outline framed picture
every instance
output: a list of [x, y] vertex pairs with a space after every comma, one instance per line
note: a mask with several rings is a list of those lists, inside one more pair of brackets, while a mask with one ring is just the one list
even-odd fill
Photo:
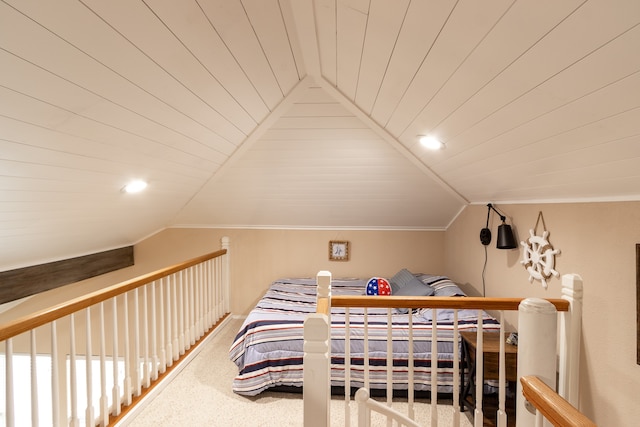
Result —
[[329, 241], [329, 261], [349, 261], [350, 252], [349, 241]]

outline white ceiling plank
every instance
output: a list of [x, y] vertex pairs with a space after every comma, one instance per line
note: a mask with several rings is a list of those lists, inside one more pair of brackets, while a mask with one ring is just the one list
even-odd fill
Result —
[[337, 38], [336, 61], [337, 66], [336, 85], [340, 87], [341, 92], [349, 99], [353, 101], [355, 97], [360, 69], [369, 13], [370, 0], [344, 0], [337, 3], [336, 12], [336, 26]]
[[[163, 70], [147, 75], [147, 79], [157, 75], [167, 74], [182, 90], [176, 99], [172, 99], [170, 103], [179, 102], [198, 103], [199, 108], [184, 109], [199, 122], [207, 123], [207, 127], [213, 130], [237, 145], [256, 123], [250, 116], [209, 73], [206, 69], [167, 27], [160, 16], [156, 15], [145, 3], [139, 2], [130, 3], [125, 0], [117, 0], [106, 3], [93, 0], [86, 0], [82, 2], [129, 43]], [[180, 13], [181, 9], [173, 10], [173, 13]], [[126, 7], [127, 13], [120, 13]], [[131, 71], [131, 67], [126, 68]]]
[[[0, 88], [3, 95], [0, 101], [0, 114], [19, 120], [27, 121], [37, 112], [38, 121], [33, 124], [61, 132], [70, 131], [91, 139], [103, 137], [102, 132], [118, 133], [123, 139], [119, 144], [146, 139], [144, 145], [164, 145], [168, 150], [188, 153], [193, 157], [200, 157], [218, 165], [226, 158], [225, 154], [214, 150], [209, 146], [165, 127], [160, 123], [144, 120], [136, 114], [57, 77], [0, 50], [0, 59], [3, 63], [4, 71], [0, 76], [0, 83], [15, 90]], [[77, 127], [82, 123], [82, 131]]]
[[269, 108], [272, 111], [281, 101], [289, 88], [280, 87], [263, 49], [262, 49], [240, 0], [202, 0], [198, 2], [214, 27], [256, 88]]
[[253, 119], [254, 125], [262, 120], [269, 113], [269, 109], [261, 95], [256, 88], [215, 29], [211, 24], [196, 1], [177, 3], [171, 0], [147, 0], [146, 2], [152, 10], [160, 15], [163, 21], [206, 69]]
[[513, 4], [512, 0], [493, 1], [488, 3], [469, 0], [462, 0], [457, 4], [412, 81], [385, 127], [393, 135], [400, 136], [415, 119], [423, 109], [441, 89], [466, 59], [477, 47], [481, 41], [492, 29], [502, 16]]
[[319, 59], [318, 77], [322, 76], [330, 82], [335, 85], [337, 84], [337, 34], [336, 11], [336, 0], [317, 0], [313, 2], [314, 6], [315, 18], [313, 27], [317, 35], [317, 47]]
[[402, 25], [407, 13], [409, 4], [408, 0], [389, 2], [385, 0], [372, 0], [369, 12], [369, 17], [367, 27], [367, 35], [364, 42], [362, 61], [359, 71], [355, 98], [355, 102], [365, 113], [370, 114], [378, 94], [378, 90], [386, 73]]
[[[290, 0], [279, 0], [279, 5], [288, 38], [289, 43], [296, 67], [296, 70], [298, 74], [298, 80], [302, 80], [307, 74], [305, 60], [305, 54], [301, 45], [301, 38], [298, 31], [299, 30], [296, 17], [294, 14]], [[303, 3], [297, 0], [296, 4]], [[317, 53], [317, 45], [316, 47], [316, 55]]]
[[457, 1], [452, 0], [411, 1], [395, 47], [389, 60], [388, 68], [380, 87], [371, 115], [380, 125], [386, 125], [421, 66], [450, 16]]
[[316, 116], [312, 117], [282, 117], [276, 121], [271, 129], [323, 129], [327, 128], [334, 129], [358, 129], [367, 128], [367, 126], [360, 120], [354, 116], [340, 117], [323, 117]]
[[[149, 57], [144, 55], [121, 34], [117, 33], [91, 11], [78, 2], [71, 2], [63, 13], [59, 4], [42, 5], [38, 2], [25, 2], [15, 3], [24, 13], [62, 39], [56, 42], [62, 44], [64, 39], [69, 45], [68, 49], [74, 48], [87, 57], [81, 60], [79, 55], [75, 55], [78, 59], [76, 65], [80, 70], [89, 70], [93, 67], [109, 68], [113, 74], [117, 72], [123, 87], [136, 85], [134, 91], [147, 91], [146, 96], [150, 95], [167, 104], [177, 101], [181, 108], [180, 114], [184, 114], [201, 126], [207, 127], [210, 132], [217, 132], [236, 144], [242, 137], [242, 133], [214, 110], [195, 94], [187, 91], [184, 84], [178, 81], [163, 69]], [[29, 40], [38, 53], [43, 46], [36, 40]], [[17, 38], [16, 43], [24, 43], [25, 39]], [[50, 67], [44, 66], [56, 70], [62, 67]], [[223, 136], [213, 136], [222, 140]], [[69, 19], [74, 23], [70, 26]], [[52, 52], [57, 50], [52, 47]]]
[[300, 80], [290, 41], [283, 18], [283, 14], [279, 4], [279, 0], [241, 0], [253, 28], [278, 83], [284, 93], [288, 93]]

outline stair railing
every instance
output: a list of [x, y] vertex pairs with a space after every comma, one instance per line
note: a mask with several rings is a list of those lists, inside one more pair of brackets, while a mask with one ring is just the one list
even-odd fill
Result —
[[[95, 425], [106, 426], [117, 422], [127, 413], [226, 318], [229, 312], [229, 238], [223, 237], [222, 249], [85, 295], [12, 321], [0, 326], [0, 345], [5, 366], [0, 378], [4, 377], [4, 425], [11, 427], [17, 425], [90, 426]], [[18, 362], [26, 357], [30, 360], [28, 374], [19, 370]], [[25, 398], [17, 394], [26, 384], [30, 390]], [[44, 357], [44, 371], [40, 362]]]

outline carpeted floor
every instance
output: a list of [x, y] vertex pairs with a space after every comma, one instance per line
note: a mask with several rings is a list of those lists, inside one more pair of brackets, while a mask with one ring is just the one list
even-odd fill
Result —
[[[242, 321], [234, 318], [213, 338], [179, 375], [172, 380], [160, 394], [146, 404], [143, 410], [134, 418], [124, 423], [133, 427], [184, 426], [197, 426], [300, 427], [303, 423], [302, 394], [288, 393], [265, 392], [255, 397], [247, 397], [234, 394], [231, 389], [232, 378], [237, 374], [237, 367], [228, 359], [228, 349]], [[344, 426], [344, 397], [335, 397], [331, 405], [332, 426]], [[448, 401], [438, 405], [438, 425], [451, 426], [454, 409]], [[430, 425], [430, 405], [428, 401], [415, 403], [416, 419], [421, 425]], [[468, 411], [460, 414], [461, 426], [472, 426]], [[355, 402], [351, 402], [352, 426], [356, 426]], [[406, 404], [395, 402], [393, 407], [406, 412]], [[386, 425], [386, 421], [380, 418], [372, 420], [372, 425]]]

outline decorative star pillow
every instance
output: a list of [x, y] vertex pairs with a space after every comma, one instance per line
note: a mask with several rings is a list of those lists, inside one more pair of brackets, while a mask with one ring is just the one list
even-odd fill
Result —
[[366, 293], [368, 295], [391, 295], [391, 288], [390, 284], [388, 280], [380, 277], [373, 277], [367, 282]]

